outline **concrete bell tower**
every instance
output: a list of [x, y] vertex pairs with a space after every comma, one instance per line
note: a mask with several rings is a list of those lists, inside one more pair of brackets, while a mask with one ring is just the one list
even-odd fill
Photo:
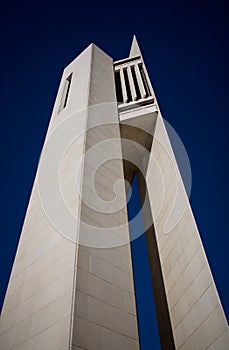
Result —
[[133, 238], [145, 233], [162, 349], [226, 349], [228, 345], [228, 326], [211, 273], [165, 126], [137, 41], [134, 36], [129, 57], [116, 62], [93, 43], [71, 63], [64, 70], [39, 163], [2, 311], [0, 325], [0, 345], [2, 350], [140, 350], [127, 207], [127, 194], [134, 176], [138, 177], [145, 231], [140, 233], [133, 220]]

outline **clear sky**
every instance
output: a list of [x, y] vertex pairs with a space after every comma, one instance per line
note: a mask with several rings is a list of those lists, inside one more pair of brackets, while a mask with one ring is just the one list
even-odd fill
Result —
[[226, 1], [170, 1], [117, 1], [113, 2], [57, 1], [38, 2], [14, 1], [2, 3], [0, 12], [1, 62], [1, 214], [0, 295], [3, 300], [35, 174], [37, 165], [63, 68], [92, 42], [93, 42], [115, 59], [127, 58], [133, 34], [137, 36], [163, 116], [174, 128], [179, 135], [188, 153], [192, 171], [192, 182], [191, 203], [213, 274], [227, 317], [229, 313], [228, 234], [229, 191], [228, 184], [228, 92], [228, 57], [227, 46], [228, 40], [226, 22], [228, 21], [227, 14]]

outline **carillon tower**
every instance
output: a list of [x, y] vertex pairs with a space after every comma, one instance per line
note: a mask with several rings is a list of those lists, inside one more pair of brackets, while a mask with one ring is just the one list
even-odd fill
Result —
[[[0, 325], [0, 348], [6, 350], [140, 350], [136, 308], [129, 226], [133, 227], [131, 240], [142, 234], [146, 235], [147, 246], [162, 350], [179, 349], [226, 349], [228, 345], [228, 326], [211, 273], [173, 151], [137, 41], [134, 37], [129, 57], [116, 62], [93, 43], [71, 63], [64, 70], [38, 167], [2, 311]], [[127, 197], [133, 177], [137, 175], [142, 207], [141, 212], [144, 223], [144, 233], [139, 228], [136, 217], [129, 224], [127, 213]]]

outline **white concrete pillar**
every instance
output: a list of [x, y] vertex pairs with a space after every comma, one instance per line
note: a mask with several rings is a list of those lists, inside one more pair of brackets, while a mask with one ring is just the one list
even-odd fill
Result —
[[137, 99], [137, 96], [135, 88], [133, 79], [132, 75], [131, 68], [129, 65], [127, 68], [127, 72], [130, 86], [130, 88], [133, 102], [134, 101]]
[[140, 92], [141, 94], [141, 98], [145, 98], [147, 94], [145, 90], [145, 88], [143, 84], [139, 68], [138, 64], [137, 64], [134, 66], [135, 70], [137, 79], [139, 87]]
[[121, 84], [123, 96], [123, 102], [126, 103], [128, 102], [128, 98], [127, 94], [125, 81], [124, 76], [123, 70], [121, 67], [120, 72]]

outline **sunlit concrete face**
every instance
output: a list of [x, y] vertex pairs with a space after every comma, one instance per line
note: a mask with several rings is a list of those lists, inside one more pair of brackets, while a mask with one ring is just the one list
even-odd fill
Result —
[[[34, 183], [1, 316], [0, 331], [0, 342], [2, 350], [53, 349], [86, 349], [90, 350], [105, 349], [138, 350], [139, 343], [126, 197], [134, 174], [138, 176], [146, 238], [162, 349], [226, 349], [228, 345], [228, 327], [190, 206], [167, 133], [137, 42], [134, 37], [129, 58], [116, 62], [96, 46], [92, 44], [64, 70]], [[134, 238], [144, 233], [135, 231]]]
[[[178, 349], [225, 349], [228, 345], [228, 326], [218, 295], [207, 260], [189, 202], [180, 176], [164, 124], [162, 119], [158, 118], [155, 130], [154, 141], [152, 145], [151, 154], [145, 179], [150, 205], [154, 219], [154, 229], [160, 261], [165, 291], [175, 346]], [[160, 195], [157, 190], [160, 180], [153, 167], [153, 159], [157, 159], [162, 164], [161, 168], [164, 184], [164, 197], [162, 207], [158, 211], [158, 203]], [[162, 144], [166, 151], [161, 152]], [[172, 179], [170, 173], [174, 173]]]

